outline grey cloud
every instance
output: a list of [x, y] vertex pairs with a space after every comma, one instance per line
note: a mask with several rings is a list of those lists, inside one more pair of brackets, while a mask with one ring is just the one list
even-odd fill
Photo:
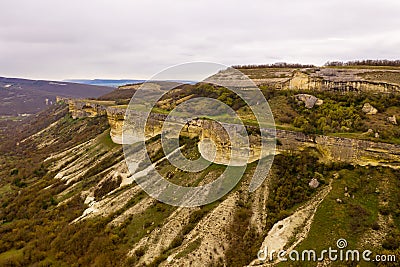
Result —
[[317, 0], [292, 1], [288, 0], [218, 1], [156, 0], [143, 1], [129, 0], [57, 0], [5, 0], [0, 3], [0, 9], [4, 11], [0, 17], [0, 76], [15, 76], [33, 78], [62, 79], [71, 78], [146, 78], [170, 65], [191, 61], [213, 61], [227, 64], [271, 63], [277, 61], [284, 61], [322, 64], [328, 60], [366, 58], [399, 58], [398, 48], [400, 43], [400, 3], [396, 0], [371, 1]]

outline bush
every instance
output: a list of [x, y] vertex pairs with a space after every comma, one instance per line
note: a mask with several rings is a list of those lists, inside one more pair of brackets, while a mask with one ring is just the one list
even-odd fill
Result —
[[13, 180], [13, 185], [18, 186], [16, 187], [22, 188], [27, 186], [28, 185], [19, 178], [17, 178]]
[[135, 255], [139, 258], [143, 256], [145, 253], [145, 248], [143, 247], [138, 248], [135, 252]]
[[393, 232], [389, 233], [384, 241], [383, 240], [382, 246], [384, 249], [391, 250], [395, 250], [399, 248], [400, 246], [400, 234], [397, 232]]
[[380, 230], [380, 226], [378, 222], [374, 222], [371, 226], [372, 229], [376, 231], [379, 230]]

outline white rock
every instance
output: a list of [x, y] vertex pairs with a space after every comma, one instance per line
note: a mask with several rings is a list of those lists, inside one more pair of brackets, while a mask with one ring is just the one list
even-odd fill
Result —
[[310, 187], [315, 189], [316, 188], [318, 187], [320, 183], [319, 182], [316, 178], [313, 178], [309, 183], [309, 185]]
[[169, 262], [172, 262], [173, 258], [172, 254], [171, 256], [168, 256], [167, 261], [167, 262], [171, 263]]
[[378, 113], [378, 110], [369, 103], [365, 103], [362, 109], [362, 111], [368, 115], [374, 115]]
[[391, 116], [393, 117], [389, 117], [387, 118], [388, 122], [392, 123], [393, 125], [397, 125], [397, 120], [395, 115]]
[[294, 96], [298, 101], [301, 101], [305, 104], [306, 108], [312, 109], [315, 105], [319, 106], [323, 104], [323, 100], [320, 99], [312, 95], [306, 94], [298, 94]]

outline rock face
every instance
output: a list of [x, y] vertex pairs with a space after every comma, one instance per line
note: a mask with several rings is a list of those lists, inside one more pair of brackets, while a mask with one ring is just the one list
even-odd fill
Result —
[[308, 94], [298, 94], [294, 96], [296, 100], [300, 101], [304, 103], [306, 108], [310, 109], [314, 107], [315, 105], [319, 106], [323, 104], [323, 100], [320, 99], [312, 95]]
[[302, 150], [308, 148], [314, 148], [323, 155], [324, 160], [329, 161], [335, 161], [346, 162], [359, 165], [387, 166], [395, 168], [400, 168], [400, 145], [389, 144], [355, 139], [343, 138], [319, 135], [314, 137], [306, 135], [302, 133], [296, 132], [277, 130], [277, 136], [283, 145], [277, 147], [279, 151]]
[[125, 109], [109, 107], [106, 109], [107, 117], [108, 121], [111, 129], [110, 134], [112, 141], [117, 144], [123, 144], [122, 140], [123, 126], [125, 114]]
[[364, 92], [389, 93], [400, 92], [400, 86], [396, 84], [392, 84], [383, 82], [366, 81], [361, 79], [355, 75], [350, 75], [352, 74], [345, 75], [336, 70], [328, 69], [324, 69], [311, 74], [301, 71], [295, 72], [292, 78], [282, 84], [276, 84], [276, 89], [305, 90], [328, 91], [353, 92]]
[[70, 99], [68, 100], [69, 110], [71, 114], [74, 119], [79, 118], [89, 117], [93, 117], [105, 115], [107, 114], [106, 109], [106, 104], [111, 105], [115, 103], [114, 101], [107, 101], [85, 100]]
[[[324, 160], [329, 161], [338, 161], [361, 165], [387, 166], [395, 168], [400, 168], [400, 145], [389, 144], [362, 140], [319, 135], [315, 136], [307, 135], [303, 133], [283, 130], [276, 130], [276, 138], [280, 140], [280, 145], [276, 147], [275, 153], [311, 148], [315, 149], [322, 155]], [[210, 120], [200, 119], [196, 119], [187, 123], [180, 118], [172, 118], [174, 122], [180, 125], [182, 135], [190, 137], [199, 137], [199, 150], [203, 157], [218, 164], [235, 164], [229, 161], [236, 158], [241, 159], [249, 152], [248, 162], [252, 162], [269, 155], [275, 146], [275, 138], [268, 134], [268, 130], [262, 129], [268, 138], [264, 139], [255, 131], [255, 127], [247, 127], [248, 132], [253, 133], [249, 135], [250, 151], [246, 146], [240, 147], [233, 151], [226, 132], [218, 123]], [[105, 107], [96, 109], [96, 113], [87, 112], [83, 105], [81, 105], [85, 111], [76, 111], [77, 105], [71, 105], [74, 109], [69, 111], [75, 114], [83, 116], [94, 116], [94, 114], [100, 115], [106, 112], [111, 129], [111, 137], [114, 143], [121, 144], [124, 142], [122, 136], [126, 110], [124, 108], [110, 107]], [[152, 113], [148, 119], [145, 131], [145, 140], [157, 135], [161, 132], [166, 115]], [[205, 141], [211, 141], [215, 144], [216, 150], [216, 155], [203, 147]], [[135, 139], [135, 124], [130, 123], [131, 127], [130, 132], [131, 136], [125, 136], [126, 140]], [[235, 132], [238, 126], [234, 124], [224, 125]], [[143, 115], [138, 111], [133, 119], [139, 120], [143, 119]], [[261, 143], [271, 148], [266, 150], [261, 150]]]
[[[304, 133], [280, 130], [276, 130], [276, 136], [280, 141], [282, 145], [277, 146], [276, 153], [295, 150], [303, 150], [307, 148], [315, 148], [322, 154], [324, 159], [328, 161], [339, 161], [362, 165], [379, 165], [400, 168], [400, 145], [398, 145], [361, 140], [318, 135], [319, 136], [311, 136]], [[210, 139], [217, 145], [217, 154], [214, 162], [220, 164], [228, 164], [231, 152], [233, 157], [242, 157], [245, 150], [239, 151], [231, 151], [229, 142], [226, 133], [213, 121], [198, 119], [191, 122], [184, 127], [181, 134], [191, 137], [199, 136], [201, 141], [205, 139]], [[249, 135], [250, 149], [250, 157], [249, 162], [255, 161], [268, 155], [261, 155], [260, 142], [261, 137], [258, 135]], [[166, 115], [154, 114], [151, 119], [150, 128], [147, 132], [148, 137], [158, 135], [161, 130], [161, 118]], [[211, 160], [213, 155], [204, 150], [199, 149], [203, 157], [207, 159]], [[271, 140], [263, 140], [263, 144], [271, 144]]]
[[362, 109], [362, 111], [368, 115], [373, 115], [377, 114], [378, 110], [369, 103], [365, 103]]
[[[215, 163], [227, 165], [240, 166], [248, 156], [247, 164], [253, 162], [269, 155], [274, 154], [275, 148], [275, 139], [271, 133], [268, 133], [268, 130], [263, 130], [264, 135], [270, 137], [263, 140], [260, 135], [254, 134], [248, 135], [250, 148], [244, 143], [243, 143], [238, 125], [232, 124], [225, 124], [222, 126], [214, 121], [208, 120], [198, 119], [188, 123], [183, 129], [182, 134], [186, 133], [190, 136], [197, 135], [200, 137], [199, 150], [202, 156], [206, 159]], [[215, 145], [216, 149], [215, 155], [213, 149], [207, 149], [206, 142], [210, 140]], [[234, 133], [231, 141], [225, 129], [228, 129], [229, 132]], [[232, 149], [232, 143], [238, 144], [237, 149]], [[265, 148], [261, 150], [261, 142]]]
[[[249, 135], [249, 139], [250, 149], [242, 140], [238, 124], [223, 124], [223, 127], [215, 121], [203, 119], [195, 119], [189, 122], [185, 122], [182, 118], [176, 117], [172, 120], [181, 130], [180, 135], [192, 138], [198, 137], [200, 141], [198, 145], [199, 151], [206, 160], [219, 164], [235, 166], [241, 166], [247, 163], [253, 162], [274, 153], [275, 143], [276, 141], [272, 134], [268, 134], [267, 130], [263, 130], [265, 135], [271, 136], [263, 141], [259, 135]], [[122, 129], [124, 121], [117, 119], [115, 115], [112, 115], [113, 119], [109, 120], [112, 126], [111, 135], [113, 141], [120, 144], [127, 143], [131, 143], [137, 141], [144, 141], [135, 133], [135, 127], [139, 127], [134, 122], [143, 119], [143, 114], [139, 112], [131, 112], [129, 125], [125, 125], [125, 135], [122, 139]], [[152, 113], [148, 119], [145, 130], [145, 140], [149, 139], [161, 133], [166, 115]], [[233, 133], [231, 142], [227, 131]], [[236, 148], [232, 150], [232, 143], [238, 144]], [[264, 149], [261, 149], [261, 142], [263, 142]], [[108, 113], [111, 114], [110, 109], [108, 109]], [[140, 129], [136, 129], [138, 133]]]

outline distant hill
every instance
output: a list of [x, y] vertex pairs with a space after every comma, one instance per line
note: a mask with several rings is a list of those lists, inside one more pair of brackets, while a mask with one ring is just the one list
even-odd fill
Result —
[[[91, 85], [102, 86], [107, 86], [116, 88], [121, 86], [128, 85], [132, 85], [141, 84], [148, 81], [149, 80], [145, 80], [125, 79], [114, 80], [112, 79], [94, 79], [90, 80], [86, 79], [72, 79], [68, 80], [64, 80], [67, 82], [71, 82], [75, 83]], [[177, 80], [169, 80], [166, 82], [173, 82], [189, 84], [194, 84], [198, 81]], [[159, 81], [153, 81], [156, 82], [161, 82]]]
[[107, 79], [95, 79], [91, 80], [85, 79], [73, 79], [69, 80], [64, 80], [67, 82], [69, 82], [83, 84], [99, 86], [104, 86], [113, 87], [115, 88], [123, 85], [130, 84], [137, 84], [145, 82], [145, 80], [139, 80], [121, 79], [117, 80]]
[[15, 78], [8, 78], [0, 77], [0, 117], [7, 116], [20, 116], [24, 114], [32, 114], [44, 109], [45, 108], [55, 102], [56, 96], [76, 98], [95, 98], [113, 91], [112, 87], [90, 85], [66, 82], [62, 82], [39, 80], [31, 80]]
[[[138, 89], [144, 84], [142, 83], [130, 83], [132, 84], [121, 85], [123, 86], [118, 86], [118, 88], [114, 90], [113, 91], [101, 96], [97, 99], [101, 100], [117, 100], [119, 104], [120, 103], [126, 104], [130, 102], [129, 101], [133, 96]], [[160, 89], [165, 88], [173, 88], [181, 86], [185, 84], [193, 85], [197, 82], [191, 81], [178, 81], [169, 80], [167, 81], [159, 81], [147, 82], [153, 84], [158, 84], [160, 87]]]

